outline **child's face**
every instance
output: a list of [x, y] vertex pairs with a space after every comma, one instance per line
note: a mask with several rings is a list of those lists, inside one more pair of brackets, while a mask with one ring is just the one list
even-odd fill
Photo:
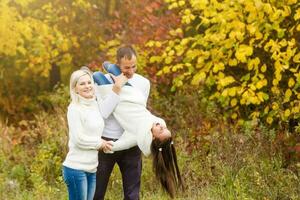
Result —
[[152, 130], [153, 137], [159, 139], [161, 141], [162, 141], [171, 137], [171, 132], [165, 127], [158, 123], [154, 123], [151, 130]]

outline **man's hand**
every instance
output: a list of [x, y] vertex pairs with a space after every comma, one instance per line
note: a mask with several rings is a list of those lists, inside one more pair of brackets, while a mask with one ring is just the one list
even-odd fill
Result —
[[114, 81], [115, 84], [114, 85], [112, 90], [116, 93], [119, 94], [122, 87], [128, 80], [128, 79], [122, 72], [119, 76], [115, 76], [112, 74], [110, 74], [110, 75]]

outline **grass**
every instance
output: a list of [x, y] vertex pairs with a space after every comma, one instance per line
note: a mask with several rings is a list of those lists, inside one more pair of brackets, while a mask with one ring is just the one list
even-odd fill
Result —
[[[165, 110], [164, 115], [169, 122], [171, 130], [176, 130], [175, 145], [177, 149], [178, 159], [185, 185], [185, 191], [178, 191], [176, 200], [260, 200], [300, 200], [300, 164], [297, 159], [287, 160], [284, 154], [284, 150], [277, 142], [277, 132], [255, 123], [248, 123], [243, 126], [238, 126], [228, 123], [211, 112], [212, 106], [202, 106], [201, 111], [203, 115], [189, 111], [184, 112], [185, 119], [177, 115], [171, 118], [173, 110]], [[24, 120], [16, 125], [8, 125], [0, 122], [0, 200], [6, 200], [55, 200], [67, 199], [67, 192], [61, 176], [61, 165], [67, 150], [67, 128], [64, 109], [58, 109], [51, 113], [41, 112], [31, 120]], [[151, 158], [143, 157], [143, 166], [141, 196], [141, 200], [166, 200], [170, 198], [161, 190], [158, 182], [154, 178], [152, 171]], [[118, 200], [123, 198], [120, 172], [115, 165], [108, 187], [106, 196], [106, 200]], [[189, 110], [199, 110], [199, 104], [192, 104], [196, 100], [190, 97]], [[178, 112], [186, 107], [179, 102], [173, 102]], [[157, 110], [164, 110], [163, 107], [169, 105], [158, 102], [161, 108], [153, 106]], [[189, 101], [189, 99], [177, 98], [181, 101]]]

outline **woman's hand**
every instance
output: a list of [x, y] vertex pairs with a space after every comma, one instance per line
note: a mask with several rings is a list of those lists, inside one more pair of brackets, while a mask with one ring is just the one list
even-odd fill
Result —
[[116, 93], [119, 94], [123, 85], [128, 81], [128, 79], [123, 73], [119, 74], [121, 75], [115, 76], [112, 74], [110, 74], [110, 75], [114, 81], [114, 85], [112, 90]]
[[103, 140], [102, 138], [102, 144], [100, 150], [101, 150], [106, 153], [108, 152], [112, 152], [113, 141], [112, 143], [112, 141]]

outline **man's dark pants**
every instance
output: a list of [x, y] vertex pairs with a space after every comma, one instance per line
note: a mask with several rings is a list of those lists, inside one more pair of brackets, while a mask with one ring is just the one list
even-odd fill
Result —
[[99, 161], [96, 178], [96, 189], [95, 193], [94, 200], [104, 200], [104, 198], [110, 176], [114, 166], [116, 162], [120, 169], [122, 176], [124, 196], [124, 200], [139, 200], [140, 182], [142, 166], [141, 153], [140, 149], [136, 146], [127, 150], [114, 152], [113, 154], [107, 154], [100, 150], [98, 156]]

